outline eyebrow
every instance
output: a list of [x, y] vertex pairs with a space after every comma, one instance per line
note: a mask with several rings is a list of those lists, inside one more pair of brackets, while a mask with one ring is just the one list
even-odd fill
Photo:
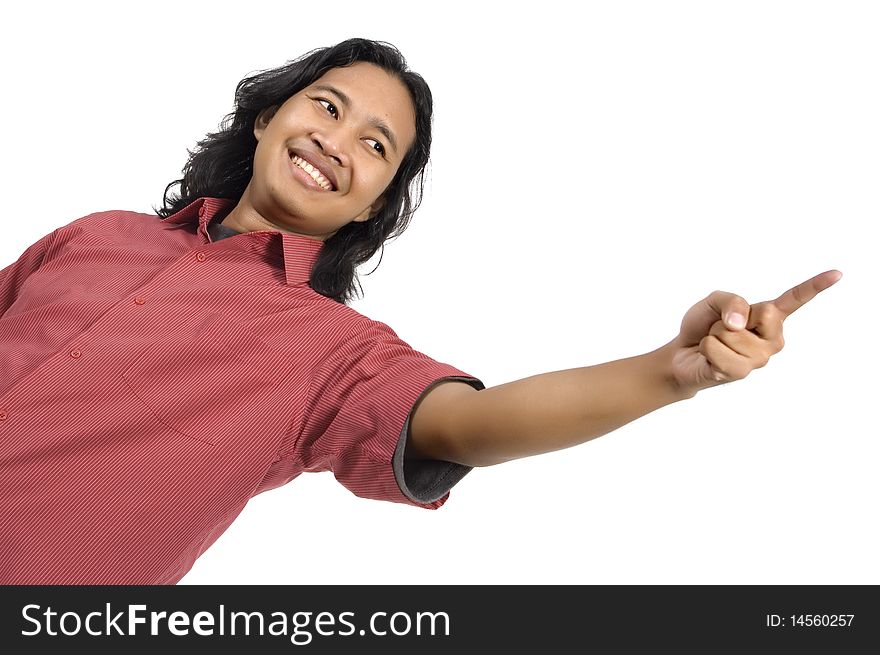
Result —
[[[376, 117], [368, 115], [367, 119], [369, 124], [381, 132], [388, 140], [394, 149], [395, 153], [399, 153], [397, 142], [390, 128], [382, 121]], [[337, 96], [346, 108], [350, 108], [352, 104], [351, 99], [344, 93], [335, 87], [328, 85], [315, 85], [313, 89], [329, 92]]]

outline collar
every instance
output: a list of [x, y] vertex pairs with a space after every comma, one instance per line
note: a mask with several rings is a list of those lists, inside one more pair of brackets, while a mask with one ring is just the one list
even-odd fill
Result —
[[[250, 236], [245, 239], [230, 237], [218, 243], [230, 248], [253, 251], [265, 255], [279, 253], [279, 244], [283, 260], [287, 285], [294, 286], [309, 281], [311, 272], [323, 246], [323, 241], [279, 230], [260, 230], [243, 233]], [[231, 199], [202, 196], [162, 221], [171, 224], [190, 224], [198, 221], [197, 229], [207, 240], [211, 241], [207, 228], [215, 216], [222, 210], [237, 202]]]

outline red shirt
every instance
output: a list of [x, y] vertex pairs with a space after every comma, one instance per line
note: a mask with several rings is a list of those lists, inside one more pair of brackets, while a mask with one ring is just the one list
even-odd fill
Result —
[[276, 230], [253, 231], [214, 241], [208, 229], [211, 219], [234, 201], [201, 197], [169, 218], [123, 210], [89, 214], [53, 231], [28, 248], [15, 263], [0, 271], [0, 584], [172, 584], [179, 581], [255, 495], [286, 484], [304, 472], [329, 471], [356, 496], [437, 509], [449, 498], [449, 488], [472, 469], [448, 462], [403, 460], [410, 413], [421, 396], [439, 380], [454, 379], [484, 389], [481, 380], [410, 348], [391, 328], [311, 290], [307, 279], [324, 242]]

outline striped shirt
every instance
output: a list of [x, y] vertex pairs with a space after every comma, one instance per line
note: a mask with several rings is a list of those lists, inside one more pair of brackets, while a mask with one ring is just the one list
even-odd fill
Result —
[[235, 201], [203, 196], [164, 220], [156, 215], [117, 210], [86, 215], [43, 237], [0, 273], [0, 584], [175, 584], [239, 515], [251, 497], [289, 482], [304, 472], [329, 471], [356, 496], [437, 509], [449, 498], [449, 490], [472, 468], [451, 462], [406, 459], [405, 446], [411, 414], [424, 393], [443, 381], [454, 380], [485, 388], [479, 379], [411, 348], [389, 327], [313, 291], [307, 281], [324, 242], [275, 229], [238, 233], [213, 220], [226, 215]]

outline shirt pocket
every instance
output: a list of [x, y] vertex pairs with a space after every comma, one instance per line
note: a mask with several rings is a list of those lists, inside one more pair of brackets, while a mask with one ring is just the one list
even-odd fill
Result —
[[214, 446], [231, 446], [242, 441], [252, 441], [259, 438], [255, 433], [269, 412], [279, 381], [279, 353], [236, 320], [217, 314], [208, 317], [193, 333], [164, 335], [148, 345], [121, 374], [131, 390], [158, 420], [179, 433]]

